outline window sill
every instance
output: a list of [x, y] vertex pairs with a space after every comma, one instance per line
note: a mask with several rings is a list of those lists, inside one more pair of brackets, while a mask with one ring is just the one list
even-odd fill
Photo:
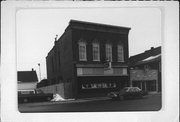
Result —
[[79, 59], [79, 61], [87, 61], [87, 59]]
[[95, 62], [100, 62], [100, 60], [92, 60]]

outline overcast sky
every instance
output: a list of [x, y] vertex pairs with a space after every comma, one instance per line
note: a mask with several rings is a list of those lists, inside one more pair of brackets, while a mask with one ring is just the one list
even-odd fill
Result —
[[72, 19], [91, 22], [107, 24], [115, 25], [119, 26], [130, 27], [131, 29], [129, 33], [129, 55], [131, 56], [143, 52], [151, 47], [156, 47], [161, 46], [161, 23], [162, 25], [161, 18], [161, 13], [160, 9], [154, 8], [83, 8], [67, 9], [26, 9], [18, 11], [16, 15], [17, 43], [17, 71], [27, 71], [33, 68], [37, 71], [37, 75], [39, 76], [39, 70], [38, 63], [42, 64], [41, 65], [41, 79], [46, 78], [46, 57], [48, 53], [52, 48], [54, 44], [54, 40], [56, 33], [60, 37], [68, 25], [69, 21]]

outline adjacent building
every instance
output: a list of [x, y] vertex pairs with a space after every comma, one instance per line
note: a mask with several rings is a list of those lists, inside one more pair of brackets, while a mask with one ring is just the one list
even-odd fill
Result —
[[129, 84], [128, 60], [129, 58], [128, 40], [128, 36], [130, 28], [126, 27], [115, 26], [95, 23], [73, 20], [71, 20], [68, 26], [65, 31], [59, 39], [55, 38], [54, 46], [53, 47], [48, 54], [46, 58], [47, 68], [47, 77], [48, 81], [47, 85], [41, 88], [47, 91], [60, 94], [63, 98], [79, 98], [86, 97], [103, 96], [107, 94], [107, 92], [114, 91], [120, 89]]
[[38, 80], [36, 72], [33, 68], [32, 71], [19, 71], [17, 72], [18, 82], [18, 90], [31, 90], [36, 88], [36, 84], [38, 83]]
[[150, 92], [161, 92], [161, 47], [156, 47], [158, 48], [151, 47], [151, 49], [137, 55], [133, 56], [130, 57], [130, 86], [136, 86], [142, 89], [143, 90]]

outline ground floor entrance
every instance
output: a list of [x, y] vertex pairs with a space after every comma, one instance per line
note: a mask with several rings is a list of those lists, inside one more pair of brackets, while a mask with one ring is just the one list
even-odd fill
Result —
[[121, 89], [126, 86], [128, 86], [128, 77], [126, 76], [81, 76], [83, 77], [79, 77], [77, 78], [78, 86], [78, 98], [95, 97], [106, 96], [107, 94], [108, 93], [112, 91], [117, 91]]

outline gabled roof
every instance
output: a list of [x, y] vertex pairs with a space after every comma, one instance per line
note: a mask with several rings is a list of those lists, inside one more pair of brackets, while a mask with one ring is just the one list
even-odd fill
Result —
[[152, 46], [150, 50], [146, 50], [145, 52], [132, 56], [131, 56], [129, 61], [131, 66], [132, 65], [133, 65], [137, 63], [138, 62], [143, 61], [150, 60], [154, 58], [159, 57], [158, 55], [162, 54], [161, 53], [161, 46], [155, 48], [153, 47]]
[[141, 61], [150, 61], [156, 59], [162, 55], [160, 53], [159, 55], [153, 56], [151, 56]]
[[18, 77], [18, 81], [23, 82], [37, 82], [38, 80], [37, 76], [36, 71], [32, 70], [34, 71], [18, 71], [18, 75], [17, 73]]
[[150, 57], [145, 59], [141, 61], [139, 61], [134, 65], [148, 64], [146, 63], [156, 62], [161, 60], [161, 54], [154, 56], [150, 56]]

